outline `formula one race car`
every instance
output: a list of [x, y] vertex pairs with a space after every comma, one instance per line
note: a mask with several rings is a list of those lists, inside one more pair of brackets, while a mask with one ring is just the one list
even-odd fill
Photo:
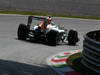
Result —
[[71, 31], [70, 30], [67, 38], [67, 30], [63, 28], [62, 28], [56, 24], [52, 21], [51, 17], [46, 18], [44, 17], [29, 16], [28, 19], [27, 25], [23, 24], [21, 24], [19, 25], [17, 35], [18, 35], [18, 39], [23, 40], [25, 40], [29, 38], [31, 40], [40, 41], [38, 40], [43, 40], [49, 44], [51, 45], [55, 45], [59, 44], [60, 41], [64, 42], [64, 41], [68, 40], [68, 43], [72, 44], [76, 44], [78, 41], [78, 37], [77, 32], [72, 30]]

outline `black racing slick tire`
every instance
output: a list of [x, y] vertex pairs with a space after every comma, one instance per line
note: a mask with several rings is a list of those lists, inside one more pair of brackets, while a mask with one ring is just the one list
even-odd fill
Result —
[[28, 36], [28, 29], [26, 25], [24, 24], [20, 24], [18, 28], [17, 35], [19, 40], [26, 40], [26, 39]]
[[57, 37], [58, 33], [59, 32], [53, 30], [49, 31], [46, 35], [46, 37], [48, 44], [55, 46], [57, 45], [59, 39]]
[[79, 40], [78, 36], [78, 32], [75, 30], [70, 30], [68, 34], [67, 40], [69, 45], [75, 45]]

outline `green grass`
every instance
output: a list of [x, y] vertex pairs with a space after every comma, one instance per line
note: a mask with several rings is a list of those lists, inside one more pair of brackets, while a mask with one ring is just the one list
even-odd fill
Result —
[[44, 13], [34, 12], [30, 12], [20, 11], [0, 11], [0, 14], [15, 14], [28, 15], [36, 15], [43, 16], [41, 15], [45, 16], [48, 14]]
[[88, 68], [86, 67], [81, 63], [82, 55], [81, 53], [76, 53], [72, 55], [68, 58], [70, 60], [67, 62], [69, 66], [70, 66], [75, 70], [78, 72], [80, 72], [81, 75], [99, 75], [95, 72], [94, 72]]
[[74, 16], [70, 14], [65, 13], [67, 14], [66, 15], [64, 14], [56, 14], [45, 12], [34, 12], [20, 11], [0, 11], [0, 14], [15, 14], [28, 15], [32, 15], [45, 16], [49, 16], [49, 15], [57, 17], [63, 17], [67, 18], [65, 17], [70, 18], [76, 18], [89, 19], [93, 19], [100, 20], [100, 17], [96, 16]]

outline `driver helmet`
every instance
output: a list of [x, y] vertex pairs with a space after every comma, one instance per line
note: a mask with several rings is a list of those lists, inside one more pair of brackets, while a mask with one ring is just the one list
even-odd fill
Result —
[[51, 23], [52, 19], [50, 15], [48, 18], [47, 18], [49, 23]]

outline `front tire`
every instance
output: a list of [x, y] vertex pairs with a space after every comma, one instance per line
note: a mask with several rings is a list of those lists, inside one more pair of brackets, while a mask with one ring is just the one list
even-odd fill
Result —
[[74, 45], [79, 41], [78, 36], [78, 32], [74, 30], [70, 30], [68, 34], [67, 41], [68, 39], [68, 44], [70, 45]]
[[26, 25], [24, 24], [20, 24], [18, 28], [18, 30], [17, 35], [19, 40], [26, 40], [26, 39], [28, 35], [28, 29]]

